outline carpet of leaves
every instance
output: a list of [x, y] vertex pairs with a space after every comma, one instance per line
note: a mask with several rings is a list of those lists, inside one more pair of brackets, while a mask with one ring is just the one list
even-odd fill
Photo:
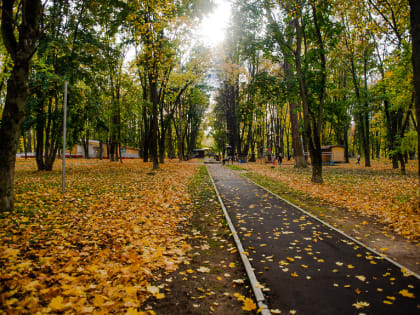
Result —
[[81, 313], [105, 312], [137, 314], [146, 298], [152, 295], [159, 299], [165, 297], [159, 288], [152, 285], [161, 270], [168, 272], [174, 271], [180, 263], [188, 259], [186, 253], [190, 247], [177, 227], [187, 221], [191, 215], [190, 199], [187, 189], [189, 180], [197, 171], [196, 166], [176, 163], [165, 163], [160, 169], [151, 173], [151, 165], [137, 160], [121, 163], [93, 160], [69, 160], [66, 179], [68, 188], [64, 197], [61, 193], [61, 168], [58, 162], [52, 172], [37, 172], [34, 161], [17, 160], [16, 177], [16, 210], [12, 213], [4, 213], [0, 219], [0, 283], [0, 313]]
[[265, 176], [283, 184], [288, 188], [330, 204], [368, 215], [376, 217], [383, 223], [390, 227], [390, 229], [402, 236], [415, 242], [420, 241], [420, 211], [418, 207], [418, 194], [417, 161], [409, 161], [407, 168], [407, 175], [401, 175], [398, 169], [393, 170], [390, 162], [374, 160], [372, 167], [367, 168], [362, 165], [355, 165], [354, 160], [349, 164], [341, 164], [323, 167], [324, 184], [315, 184], [311, 182], [311, 168], [303, 169], [296, 169], [290, 164], [280, 166], [276, 165], [255, 163], [241, 164], [241, 167], [258, 174]]

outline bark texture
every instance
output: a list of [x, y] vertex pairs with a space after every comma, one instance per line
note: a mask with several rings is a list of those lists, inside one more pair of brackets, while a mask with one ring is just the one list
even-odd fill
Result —
[[[410, 18], [411, 24], [410, 31], [412, 38], [412, 59], [414, 79], [415, 99], [415, 109], [417, 121], [418, 143], [418, 150], [420, 150], [420, 124], [418, 123], [420, 119], [420, 2], [417, 0], [409, 0], [410, 8]], [[419, 163], [418, 168], [419, 186], [420, 188], [420, 159], [418, 159]], [[420, 204], [420, 198], [419, 200], [419, 206]]]
[[16, 4], [14, 0], [2, 0], [1, 30], [4, 44], [13, 61], [13, 68], [10, 76], [7, 82], [7, 93], [0, 128], [0, 212], [13, 211], [14, 201], [14, 172], [18, 140], [20, 136], [25, 114], [24, 109], [25, 104], [28, 93], [28, 79], [30, 63], [33, 55], [36, 49], [36, 44], [39, 34], [39, 24], [41, 13], [41, 1], [37, 0], [30, 0], [22, 1], [22, 15], [20, 24], [18, 28], [18, 40], [15, 36], [17, 22], [14, 18], [14, 8]]

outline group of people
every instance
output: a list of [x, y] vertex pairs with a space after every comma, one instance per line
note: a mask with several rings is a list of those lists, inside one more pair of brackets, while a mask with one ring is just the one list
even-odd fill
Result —
[[276, 163], [277, 160], [279, 166], [280, 164], [281, 166], [283, 159], [283, 157], [281, 153], [277, 154], [277, 155], [273, 161], [273, 165], [277, 164]]
[[222, 159], [222, 163], [224, 166], [227, 161], [228, 165], [230, 160], [232, 165], [233, 165], [234, 157], [230, 155], [227, 156], [223, 158]]
[[[222, 160], [222, 164], [225, 165], [227, 161], [228, 165], [230, 161], [233, 166], [234, 157], [232, 155], [228, 155], [224, 157], [222, 156], [219, 158]], [[277, 160], [278, 165], [281, 165], [283, 160], [283, 156], [280, 152], [273, 160], [273, 164], [274, 166]], [[216, 156], [215, 159], [217, 160]]]

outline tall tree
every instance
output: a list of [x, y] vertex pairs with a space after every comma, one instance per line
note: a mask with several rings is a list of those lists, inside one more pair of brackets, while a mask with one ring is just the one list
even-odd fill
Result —
[[[40, 22], [42, 11], [41, 0], [24, 0], [20, 1], [10, 0], [2, 0], [1, 29], [3, 42], [13, 61], [13, 66], [11, 74], [7, 82], [7, 94], [0, 127], [0, 211], [12, 211], [14, 204], [14, 172], [18, 140], [21, 134], [21, 130], [25, 114], [25, 104], [28, 93], [28, 79], [31, 60], [36, 50], [37, 41], [40, 35]], [[21, 4], [21, 8], [17, 7]]]
[[[412, 59], [414, 79], [415, 99], [415, 109], [417, 120], [419, 123], [420, 119], [420, 4], [418, 0], [409, 0], [410, 8], [410, 23], [411, 21], [410, 31], [412, 39]], [[420, 153], [420, 126], [417, 122], [418, 144], [418, 149]], [[419, 186], [420, 188], [420, 159], [418, 156], [418, 166]], [[419, 203], [420, 205], [420, 198]]]

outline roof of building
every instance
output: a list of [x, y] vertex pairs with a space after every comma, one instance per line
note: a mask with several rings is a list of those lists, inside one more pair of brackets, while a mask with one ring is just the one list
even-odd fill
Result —
[[333, 145], [323, 146], [320, 148], [323, 150], [327, 150], [331, 149], [335, 147], [340, 147], [345, 148], [345, 146], [343, 145], [335, 144], [337, 145]]

